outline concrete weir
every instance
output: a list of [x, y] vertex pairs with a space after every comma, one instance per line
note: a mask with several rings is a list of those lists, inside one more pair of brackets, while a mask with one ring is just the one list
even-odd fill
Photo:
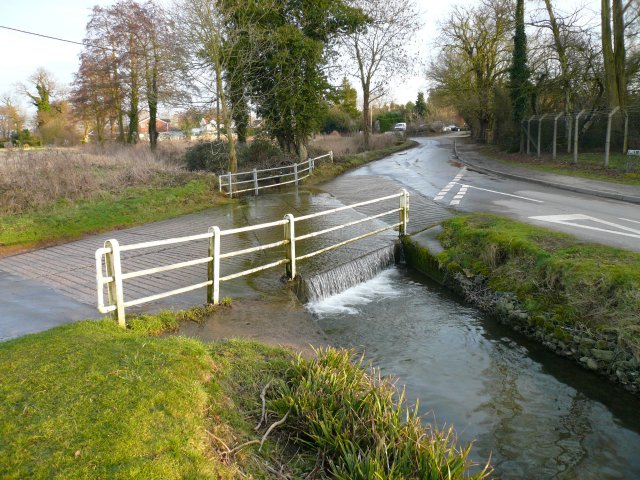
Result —
[[298, 298], [304, 303], [321, 300], [342, 292], [350, 288], [373, 278], [382, 271], [394, 265], [400, 259], [402, 247], [400, 243], [393, 243], [386, 246], [324, 271], [306, 276], [298, 276], [295, 286]]

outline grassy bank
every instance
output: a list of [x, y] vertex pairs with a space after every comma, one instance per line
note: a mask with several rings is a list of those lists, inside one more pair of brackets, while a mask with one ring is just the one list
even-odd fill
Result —
[[[390, 384], [366, 373], [359, 365], [351, 364], [351, 354], [333, 350], [320, 353], [318, 360], [294, 359], [292, 352], [244, 341], [229, 341], [211, 344], [176, 336], [153, 336], [177, 326], [176, 314], [167, 312], [132, 321], [129, 330], [122, 330], [111, 320], [70, 324], [0, 344], [0, 477], [9, 479], [34, 478], [164, 478], [324, 478], [332, 472], [336, 478], [373, 478], [372, 471], [383, 476], [374, 478], [401, 478], [404, 472], [415, 472], [415, 478], [460, 478], [469, 465], [464, 451], [457, 447], [449, 433], [422, 429], [414, 414], [405, 417], [405, 409]], [[333, 433], [322, 436], [323, 425], [331, 426]], [[326, 443], [333, 440], [337, 447], [329, 451]], [[385, 437], [385, 449], [377, 442]], [[189, 319], [194, 313], [179, 314]]]
[[313, 176], [307, 181], [312, 184], [323, 182], [335, 177], [347, 171], [365, 164], [385, 157], [392, 154], [415, 147], [418, 143], [412, 140], [407, 140], [391, 146], [380, 149], [354, 154], [350, 154], [336, 157], [334, 163], [330, 163], [323, 161], [315, 168]]
[[460, 273], [467, 277], [481, 275], [487, 278], [489, 288], [496, 291], [514, 292], [535, 323], [551, 329], [557, 326], [580, 324], [595, 331], [615, 330], [640, 357], [640, 254], [602, 245], [583, 243], [570, 236], [496, 216], [479, 214], [457, 217], [444, 222], [440, 241], [446, 250], [437, 257], [441, 269], [450, 274]]
[[508, 153], [494, 146], [483, 146], [479, 151], [486, 156], [503, 162], [535, 169], [542, 171], [591, 179], [609, 181], [633, 185], [640, 185], [640, 159], [633, 157], [631, 167], [627, 172], [627, 165], [628, 159], [626, 155], [611, 153], [608, 168], [604, 168], [604, 153], [579, 153], [577, 164], [573, 164], [573, 156], [569, 154], [559, 154], [555, 162], [550, 155], [542, 155], [540, 159], [533, 155], [523, 155], [519, 153]]
[[0, 216], [0, 254], [4, 248], [20, 245], [25, 247], [51, 244], [80, 237], [85, 234], [103, 231], [155, 221], [209, 208], [214, 205], [213, 177], [203, 175], [187, 174], [177, 185], [165, 186], [130, 187], [120, 192], [102, 192], [89, 199], [69, 200], [61, 199], [49, 205], [19, 213]]

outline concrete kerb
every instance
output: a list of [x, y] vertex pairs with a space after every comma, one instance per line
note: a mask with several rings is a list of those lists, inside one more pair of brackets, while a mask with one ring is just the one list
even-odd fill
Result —
[[470, 170], [482, 173], [492, 174], [512, 179], [525, 181], [551, 187], [589, 195], [636, 204], [640, 204], [640, 196], [636, 196], [606, 192], [564, 184], [527, 176], [496, 170], [478, 165], [466, 159], [461, 158], [454, 142], [454, 157], [466, 165]]

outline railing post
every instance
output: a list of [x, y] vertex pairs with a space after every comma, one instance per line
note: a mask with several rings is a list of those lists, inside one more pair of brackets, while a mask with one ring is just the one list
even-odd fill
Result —
[[399, 236], [407, 235], [407, 230], [409, 219], [409, 193], [406, 189], [402, 189], [402, 194], [400, 198], [400, 221], [401, 225], [399, 229]]
[[233, 194], [232, 179], [232, 173], [230, 172], [228, 172], [228, 186], [229, 190], [228, 193], [230, 198], [231, 198]]
[[207, 287], [207, 303], [216, 305], [219, 304], [219, 289], [220, 267], [220, 229], [216, 225], [208, 229], [209, 234], [211, 234], [209, 241], [208, 256], [212, 258], [208, 263], [208, 281], [211, 282]]
[[294, 175], [295, 185], [298, 186], [298, 163], [295, 163], [294, 166]]
[[530, 154], [531, 134], [531, 122], [534, 117], [535, 116], [531, 116], [528, 120], [527, 125], [527, 143], [526, 154], [528, 155]]
[[573, 159], [573, 163], [576, 164], [578, 163], [578, 154], [579, 132], [579, 120], [582, 115], [586, 110], [582, 109], [577, 115], [575, 120], [574, 143]]
[[253, 174], [254, 192], [255, 196], [258, 196], [259, 192], [258, 179], [257, 173], [257, 169], [254, 168], [252, 172]]
[[222, 193], [222, 181], [223, 175], [221, 174], [219, 175], [218, 176], [218, 182], [219, 192]]
[[525, 133], [525, 129], [524, 125], [525, 121], [526, 120], [522, 119], [520, 125], [520, 148], [519, 150], [520, 154], [524, 154], [524, 149]]
[[296, 265], [295, 234], [295, 217], [291, 214], [286, 214], [283, 218], [289, 222], [284, 225], [284, 239], [289, 242], [286, 246], [286, 258], [288, 261], [286, 264], [286, 277], [291, 280], [296, 277]]
[[608, 115], [608, 119], [606, 132], [605, 149], [604, 168], [608, 168], [609, 164], [610, 146], [611, 129], [612, 119], [613, 115], [618, 111], [620, 107], [616, 106]]
[[310, 158], [309, 161], [309, 174], [312, 175], [313, 173], [314, 167], [314, 163], [315, 159], [314, 158]]
[[124, 299], [122, 275], [120, 248], [117, 240], [111, 239], [104, 242], [104, 247], [110, 249], [110, 253], [105, 253], [105, 260], [107, 275], [113, 279], [107, 285], [109, 305], [115, 305], [116, 309], [113, 314], [117, 319], [119, 325], [124, 328], [126, 327], [125, 316]]
[[330, 154], [330, 158], [332, 165], [334, 162], [334, 155], [332, 149], [329, 153]]

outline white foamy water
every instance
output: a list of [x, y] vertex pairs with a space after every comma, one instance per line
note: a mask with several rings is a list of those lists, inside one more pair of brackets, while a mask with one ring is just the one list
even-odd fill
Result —
[[402, 290], [397, 287], [396, 283], [400, 277], [397, 268], [390, 268], [382, 272], [372, 279], [337, 294], [318, 301], [313, 301], [306, 304], [306, 309], [312, 313], [321, 317], [325, 315], [342, 314], [354, 315], [360, 313], [358, 307], [374, 302], [396, 297], [402, 295]]

